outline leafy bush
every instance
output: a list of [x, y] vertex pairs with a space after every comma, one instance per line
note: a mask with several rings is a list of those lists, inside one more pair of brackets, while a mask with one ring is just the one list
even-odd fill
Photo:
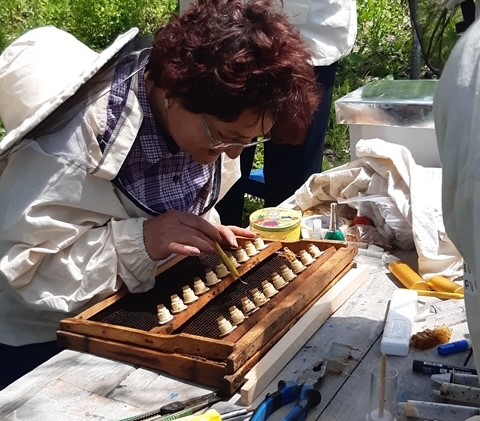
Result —
[[[340, 61], [337, 72], [331, 111], [325, 142], [325, 151], [323, 163], [323, 171], [347, 163], [350, 159], [348, 126], [337, 124], [335, 118], [334, 101], [374, 79], [382, 79], [388, 77], [399, 79], [405, 79], [409, 77], [413, 45], [413, 34], [409, 16], [407, 0], [357, 0], [358, 16], [358, 32], [355, 46], [351, 54]], [[244, 214], [244, 219], [248, 220], [248, 214], [262, 206], [262, 201], [257, 199], [246, 196]], [[263, 150], [257, 150], [254, 167], [260, 169], [263, 165]]]
[[156, 2], [152, 2], [145, 0], [47, 0], [2, 0], [2, 8], [0, 8], [0, 51], [25, 31], [38, 26], [53, 25], [70, 32], [93, 49], [103, 49], [114, 40], [116, 36], [132, 27], [137, 26], [142, 33], [150, 34], [160, 25], [168, 20], [177, 7], [177, 0], [163, 0]]

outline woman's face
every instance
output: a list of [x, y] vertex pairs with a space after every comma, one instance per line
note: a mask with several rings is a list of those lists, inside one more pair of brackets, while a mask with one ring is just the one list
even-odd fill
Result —
[[217, 117], [207, 114], [194, 114], [179, 106], [172, 105], [167, 111], [167, 121], [169, 133], [181, 149], [188, 153], [198, 162], [202, 164], [209, 164], [213, 162], [224, 152], [231, 158], [237, 158], [243, 149], [243, 145], [247, 145], [268, 133], [273, 125], [273, 121], [269, 116], [261, 117], [256, 111], [250, 110], [243, 111], [237, 120], [230, 122], [221, 121]]
[[[212, 115], [191, 113], [183, 107], [180, 101], [175, 99], [165, 100], [165, 92], [160, 88], [150, 85], [151, 90], [147, 85], [150, 106], [155, 117], [167, 130], [179, 148], [192, 156], [194, 160], [201, 164], [210, 164], [216, 161], [223, 151], [231, 158], [238, 158], [245, 145], [268, 133], [273, 125], [273, 120], [269, 115], [260, 116], [258, 112], [251, 110], [245, 110], [234, 122], [225, 122]], [[240, 146], [221, 147], [215, 146], [220, 143], [227, 144], [234, 143]]]

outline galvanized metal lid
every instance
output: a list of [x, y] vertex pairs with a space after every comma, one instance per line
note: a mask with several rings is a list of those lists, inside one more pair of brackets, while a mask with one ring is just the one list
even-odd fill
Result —
[[412, 127], [420, 127], [429, 128], [434, 126], [433, 115], [433, 99], [438, 82], [437, 80], [379, 80], [373, 81], [342, 97], [335, 102], [336, 119], [339, 124], [351, 124], [366, 125]]

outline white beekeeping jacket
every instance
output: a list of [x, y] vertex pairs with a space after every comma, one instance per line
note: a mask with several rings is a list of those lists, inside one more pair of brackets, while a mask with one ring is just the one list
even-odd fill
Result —
[[304, 39], [310, 46], [313, 52], [312, 61], [315, 66], [324, 66], [332, 64], [350, 53], [353, 47], [356, 38], [357, 30], [357, 13], [355, 0], [284, 0], [284, 9], [290, 17], [292, 22], [300, 31]]
[[479, 368], [480, 360], [480, 294], [480, 125], [480, 20], [477, 20], [461, 37], [453, 49], [442, 74], [434, 99], [434, 117], [443, 174], [443, 184], [442, 189], [444, 222], [448, 234], [464, 259], [468, 269], [465, 273], [465, 297], [467, 317], [475, 358]]
[[[284, 10], [290, 17], [291, 21], [300, 31], [304, 39], [309, 45], [312, 51], [312, 61], [315, 66], [325, 66], [334, 63], [351, 52], [356, 38], [357, 30], [357, 12], [355, 0], [283, 0]], [[180, 9], [181, 13], [193, 0], [180, 0]]]

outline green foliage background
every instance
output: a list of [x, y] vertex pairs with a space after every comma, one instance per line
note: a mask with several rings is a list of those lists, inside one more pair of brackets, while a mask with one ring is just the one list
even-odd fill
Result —
[[[407, 0], [357, 0], [358, 14], [358, 32], [355, 46], [351, 54], [340, 61], [336, 79], [333, 102], [337, 99], [375, 79], [391, 78], [396, 79], [408, 79], [410, 73], [413, 45], [413, 33], [409, 16]], [[326, 139], [326, 153], [323, 165], [324, 170], [349, 161], [349, 144], [348, 127], [344, 125], [337, 125], [335, 119], [334, 104], [332, 108]]]
[[171, 15], [177, 8], [177, 0], [163, 0], [155, 2], [143, 0], [7, 0], [2, 0], [2, 6], [0, 10], [0, 52], [17, 37], [29, 29], [45, 25], [52, 25], [71, 32], [79, 39], [94, 49], [103, 49], [114, 40], [116, 36], [134, 26], [138, 26], [143, 33], [151, 33], [161, 24], [167, 21]]
[[[43, 25], [53, 25], [69, 31], [92, 48], [99, 50], [109, 45], [116, 36], [133, 26], [138, 26], [143, 33], [151, 33], [160, 25], [168, 20], [178, 7], [177, 0], [159, 0], [155, 2], [142, 0], [3, 0], [0, 10], [0, 51], [26, 30]], [[391, 77], [396, 78], [407, 78], [409, 73], [412, 47], [412, 33], [406, 0], [357, 0], [358, 12], [358, 33], [356, 45], [352, 54], [341, 61], [337, 75], [334, 100], [375, 78]], [[348, 129], [335, 123], [335, 116], [332, 110], [326, 142], [327, 151], [324, 162], [324, 169], [347, 162], [349, 158]], [[259, 167], [263, 166], [263, 156], [260, 150], [254, 166]], [[0, 139], [3, 134], [0, 126]]]
[[[92, 48], [99, 50], [110, 44], [117, 35], [135, 25], [144, 33], [151, 33], [160, 25], [168, 20], [178, 7], [177, 0], [160, 0], [154, 1], [138, 0], [3, 0], [0, 9], [0, 52], [17, 37], [28, 29], [44, 25], [55, 25], [70, 32]], [[358, 14], [358, 34], [354, 51], [340, 62], [334, 94], [335, 100], [374, 79], [389, 77], [397, 79], [403, 79], [409, 76], [413, 42], [412, 30], [409, 17], [407, 0], [357, 0]], [[323, 169], [327, 169], [349, 161], [349, 146], [348, 127], [335, 123], [335, 114], [332, 109], [326, 140], [326, 151]], [[255, 198], [247, 198], [246, 203], [246, 215], [263, 204]], [[263, 166], [263, 156], [261, 148], [257, 153], [254, 166], [258, 168]], [[0, 140], [3, 133], [0, 125]]]

